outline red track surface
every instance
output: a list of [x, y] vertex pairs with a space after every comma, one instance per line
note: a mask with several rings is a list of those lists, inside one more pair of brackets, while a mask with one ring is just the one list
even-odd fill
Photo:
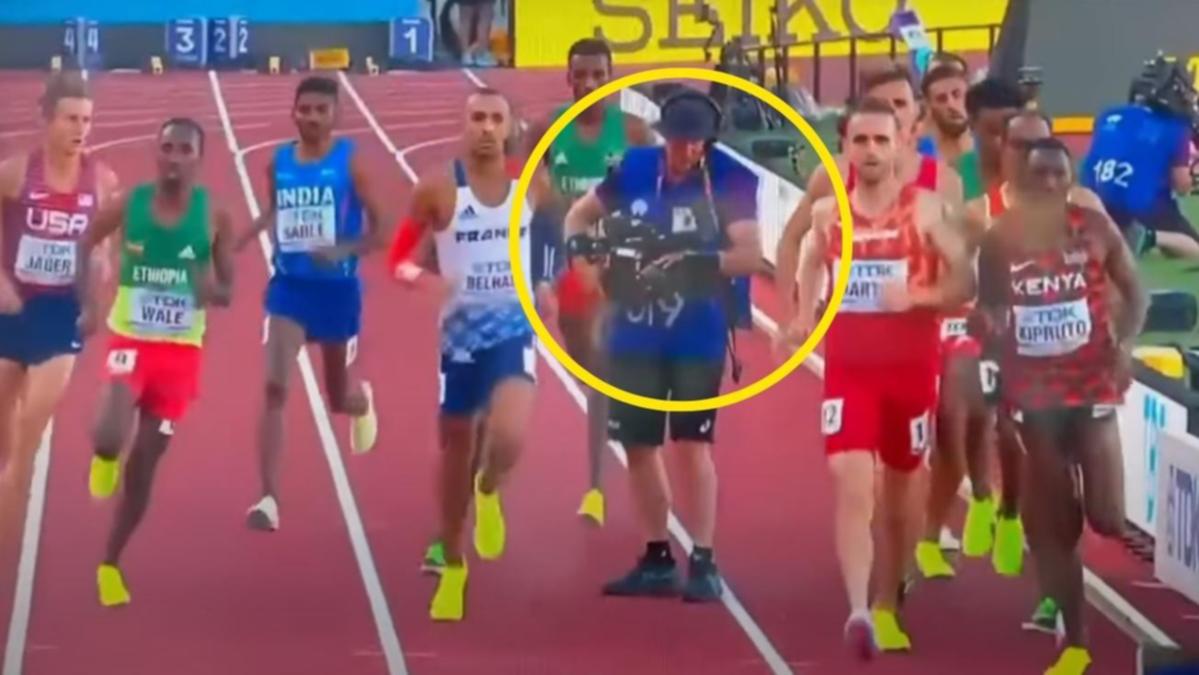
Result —
[[[639, 545], [619, 463], [608, 462], [609, 524], [602, 530], [588, 529], [573, 516], [585, 480], [584, 418], [563, 380], [542, 361], [538, 404], [526, 453], [504, 495], [510, 542], [505, 559], [488, 565], [472, 559], [466, 622], [436, 626], [426, 618], [433, 582], [416, 568], [435, 523], [432, 486], [435, 458], [436, 309], [434, 298], [390, 285], [379, 264], [369, 264], [360, 370], [375, 382], [382, 427], [378, 449], [370, 456], [345, 458], [349, 482], [409, 673], [770, 673], [760, 647], [777, 650], [795, 674], [857, 671], [844, 656], [839, 633], [847, 611], [831, 545], [830, 498], [816, 422], [819, 380], [803, 369], [753, 401], [722, 412], [717, 450], [722, 496], [717, 558], [749, 617], [739, 623], [725, 607], [601, 599], [598, 585], [631, 564]], [[45, 513], [24, 662], [29, 675], [245, 673], [387, 673], [382, 644], [318, 429], [326, 413], [315, 414], [298, 371], [289, 395], [282, 528], [272, 536], [249, 533], [243, 526], [243, 512], [256, 497], [255, 418], [260, 396], [263, 259], [248, 249], [239, 261], [236, 305], [211, 319], [202, 398], [182, 425], [161, 471], [151, 511], [125, 557], [134, 604], [117, 611], [103, 611], [95, 601], [94, 572], [111, 517], [111, 505], [93, 503], [86, 490], [90, 426], [99, 396], [101, 340], [93, 341], [81, 362], [54, 428]], [[1054, 659], [1054, 641], [1018, 628], [1036, 600], [1030, 574], [1015, 582], [997, 579], [986, 562], [970, 561], [951, 584], [921, 584], [909, 601], [907, 620], [917, 651], [873, 664], [878, 673], [1038, 673]], [[245, 227], [249, 213], [207, 76], [199, 74], [162, 77], [102, 76], [97, 79], [97, 144], [151, 135], [169, 114], [199, 116], [209, 132], [204, 179]], [[472, 84], [459, 72], [349, 79], [397, 149], [457, 135], [462, 100]], [[239, 149], [251, 149], [244, 158], [260, 200], [271, 145], [293, 134], [287, 113], [296, 79], [232, 74], [219, 77]], [[399, 212], [411, 185], [351, 97], [345, 97], [343, 129], [358, 140]], [[526, 118], [542, 113], [566, 96], [560, 74], [495, 71], [484, 78], [511, 95]], [[35, 137], [15, 134], [34, 125], [35, 81], [4, 80], [10, 103], [0, 104], [0, 150], [23, 147]], [[1092, 611], [1094, 674], [1134, 672], [1135, 644]], [[151, 149], [143, 138], [101, 150], [126, 185], [150, 177]], [[1177, 640], [1197, 640], [1178, 615], [1196, 611], [1160, 590], [1136, 599]], [[1110, 547], [1097, 556], [1118, 584], [1149, 578], [1150, 570]], [[444, 170], [456, 143], [448, 140], [412, 152], [405, 157], [417, 173]], [[739, 342], [750, 379], [772, 368], [766, 336], [756, 333]], [[0, 625], [7, 625], [15, 568], [15, 537], [8, 537], [0, 564]], [[345, 419], [333, 419], [338, 447], [347, 447]], [[756, 644], [742, 628], [749, 621], [763, 632]], [[769, 288], [758, 290], [760, 304], [770, 312]]]

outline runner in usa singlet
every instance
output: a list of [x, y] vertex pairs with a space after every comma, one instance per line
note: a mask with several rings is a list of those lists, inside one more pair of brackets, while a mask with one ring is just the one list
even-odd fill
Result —
[[18, 197], [3, 199], [3, 268], [24, 303], [21, 313], [0, 317], [0, 359], [11, 359], [27, 366], [37, 365], [58, 355], [78, 353], [83, 346], [76, 323], [80, 310], [75, 291], [77, 243], [97, 211], [99, 199], [94, 161], [82, 156], [76, 190], [69, 192], [58, 192], [51, 188], [44, 176], [44, 153], [37, 149], [27, 160], [24, 182]]
[[1098, 405], [1119, 403], [1122, 397], [1113, 376], [1116, 352], [1110, 319], [1108, 279], [1101, 254], [1094, 243], [1102, 234], [1091, 232], [1078, 207], [1070, 207], [1067, 245], [1063, 249], [1040, 254], [1011, 249], [1007, 254], [1011, 309], [1010, 324], [1005, 336], [1004, 394], [1018, 410], [1027, 410]]

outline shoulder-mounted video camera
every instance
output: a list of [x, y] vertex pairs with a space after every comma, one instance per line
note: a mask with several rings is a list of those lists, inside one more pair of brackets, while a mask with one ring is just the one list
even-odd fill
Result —
[[1145, 62], [1142, 71], [1133, 81], [1130, 88], [1130, 100], [1147, 106], [1161, 113], [1173, 116], [1187, 121], [1195, 138], [1199, 138], [1199, 98], [1190, 75], [1177, 60], [1159, 52], [1155, 58]]
[[602, 232], [599, 236], [577, 235], [566, 242], [568, 255], [572, 257], [582, 257], [603, 268], [603, 283], [607, 296], [619, 304], [635, 305], [679, 295], [685, 299], [712, 297], [723, 292], [725, 280], [719, 269], [719, 256], [716, 250], [720, 235], [717, 223], [713, 220], [704, 225], [699, 224], [706, 219], [697, 218], [697, 230], [683, 233], [663, 233], [650, 222], [638, 217], [620, 213], [605, 218], [601, 223]]

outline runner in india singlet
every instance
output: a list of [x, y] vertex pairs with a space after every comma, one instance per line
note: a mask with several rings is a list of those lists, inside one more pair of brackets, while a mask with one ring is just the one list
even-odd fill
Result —
[[275, 154], [275, 204], [277, 213], [275, 227], [276, 252], [274, 258], [276, 273], [286, 276], [313, 279], [353, 278], [357, 275], [359, 262], [357, 256], [347, 256], [334, 264], [320, 263], [313, 258], [311, 252], [359, 238], [362, 234], [363, 208], [352, 182], [350, 162], [354, 147], [351, 140], [343, 138], [336, 141], [323, 159], [312, 162], [301, 162], [296, 157], [296, 144], [284, 144]]
[[[509, 217], [516, 184], [511, 181], [507, 198], [498, 207], [488, 207], [477, 198], [467, 182], [464, 168], [460, 162], [454, 163], [457, 188], [455, 214], [448, 228], [435, 234], [435, 239], [440, 270], [452, 289], [441, 311], [441, 348], [443, 355], [468, 354], [486, 349], [509, 340], [532, 335], [532, 330], [518, 300], [509, 257]], [[532, 209], [527, 203], [522, 210], [521, 237], [522, 268], [527, 272], [530, 268], [529, 231]], [[522, 281], [532, 294], [532, 283], [527, 278]]]
[[[626, 130], [624, 114], [617, 105], [605, 105], [599, 133], [595, 139], [587, 140], [580, 137], [577, 119], [567, 126], [551, 145], [549, 156], [549, 170], [555, 188], [573, 202], [599, 183], [611, 168], [619, 163], [629, 145]], [[564, 106], [555, 113], [555, 118], [562, 115], [570, 106]]]
[[187, 210], [176, 225], [168, 227], [156, 221], [151, 208], [155, 187], [145, 183], [133, 189], [128, 199], [117, 296], [109, 316], [109, 328], [118, 335], [141, 340], [201, 346], [206, 326], [206, 311], [196, 306], [197, 275], [207, 269], [211, 257], [209, 224], [210, 204], [207, 189], [194, 187]]

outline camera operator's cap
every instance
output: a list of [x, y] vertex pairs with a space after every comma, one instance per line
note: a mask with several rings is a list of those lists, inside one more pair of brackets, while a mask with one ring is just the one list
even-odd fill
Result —
[[690, 90], [677, 93], [668, 98], [661, 106], [661, 116], [654, 128], [666, 138], [696, 141], [705, 141], [716, 138], [719, 133], [721, 125], [721, 113], [713, 100], [699, 91]]

